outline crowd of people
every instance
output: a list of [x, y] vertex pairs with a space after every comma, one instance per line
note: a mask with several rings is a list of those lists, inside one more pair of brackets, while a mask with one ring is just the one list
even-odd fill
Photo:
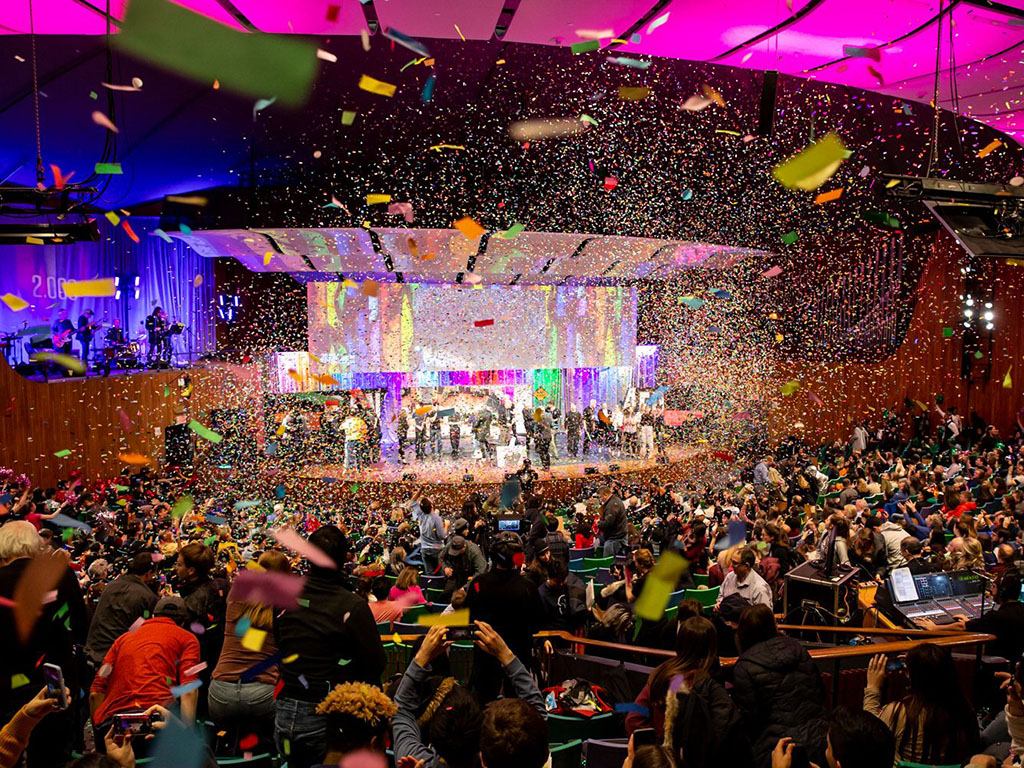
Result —
[[[923, 642], [899, 659], [872, 659], [861, 711], [830, 710], [820, 672], [803, 644], [776, 626], [787, 573], [805, 561], [822, 560], [831, 544], [842, 567], [859, 569], [859, 580], [879, 582], [893, 569], [974, 569], [989, 578], [997, 608], [961, 627], [995, 635], [987, 651], [1007, 659], [1009, 673], [1024, 655], [1024, 608], [1019, 601], [1024, 482], [1021, 428], [1006, 438], [974, 417], [966, 426], [950, 408], [935, 431], [910, 430], [913, 414], [886, 413], [874, 433], [857, 424], [849, 442], [812, 447], [793, 437], [704, 485], [611, 475], [582, 486], [577, 499], [550, 499], [528, 462], [494, 494], [472, 493], [458, 509], [442, 509], [420, 488], [394, 506], [354, 494], [342, 507], [315, 507], [288, 499], [237, 499], [196, 479], [170, 480], [144, 469], [96, 483], [74, 476], [52, 488], [35, 488], [29, 478], [0, 470], [0, 612], [4, 690], [0, 766], [128, 766], [147, 753], [187, 766], [211, 765], [216, 755], [276, 753], [292, 767], [340, 764], [358, 752], [383, 765], [388, 748], [398, 768], [440, 765], [539, 768], [549, 760], [548, 715], [560, 706], [558, 696], [538, 687], [543, 659], [568, 647], [560, 635], [536, 636], [541, 631], [572, 633], [675, 652], [653, 670], [635, 702], [619, 702], [630, 743], [627, 762], [638, 768], [738, 765], [882, 768], [899, 760], [937, 765], [977, 764], [1024, 753], [1024, 709], [1018, 677], [1005, 674], [1001, 706], [985, 721], [959, 685], [953, 660], [945, 645]], [[656, 621], [639, 607], [642, 595], [717, 588], [715, 600], [682, 599]], [[452, 643], [472, 643], [472, 667], [463, 683], [453, 671]], [[599, 547], [608, 564], [600, 574], [580, 574], [578, 559]], [[395, 649], [408, 648], [408, 667], [388, 678], [388, 658]], [[907, 694], [886, 703], [887, 676], [905, 676]], [[687, 565], [665, 581], [667, 554], [678, 553]], [[408, 635], [410, 611], [436, 619]]]

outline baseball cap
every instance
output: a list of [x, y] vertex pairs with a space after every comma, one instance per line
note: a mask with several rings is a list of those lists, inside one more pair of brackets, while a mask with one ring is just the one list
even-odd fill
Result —
[[187, 610], [184, 602], [182, 598], [175, 596], [169, 596], [159, 599], [153, 611], [153, 617], [165, 617], [170, 618], [178, 623], [184, 622], [187, 617]]
[[459, 555], [466, 549], [466, 541], [464, 537], [456, 535], [452, 539], [450, 543], [449, 550], [450, 554]]
[[465, 518], [461, 517], [454, 520], [452, 527], [452, 530], [457, 531], [470, 527], [468, 522]]

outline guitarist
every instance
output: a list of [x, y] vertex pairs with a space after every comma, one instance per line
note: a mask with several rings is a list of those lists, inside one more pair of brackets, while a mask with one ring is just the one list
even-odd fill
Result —
[[148, 335], [149, 348], [147, 358], [149, 363], [153, 363], [154, 359], [164, 362], [169, 362], [170, 354], [170, 342], [167, 332], [169, 326], [168, 315], [161, 307], [156, 306], [151, 315], [146, 318], [145, 325]]
[[93, 323], [92, 320], [94, 313], [92, 309], [85, 309], [78, 319], [78, 331], [76, 336], [80, 344], [81, 352], [81, 359], [86, 368], [88, 367], [89, 355], [91, 343], [94, 337], [94, 330], [97, 324]]
[[72, 336], [74, 333], [74, 326], [70, 320], [66, 309], [61, 309], [56, 320], [52, 326], [53, 335], [52, 340], [54, 352], [67, 355], [71, 355], [72, 347]]

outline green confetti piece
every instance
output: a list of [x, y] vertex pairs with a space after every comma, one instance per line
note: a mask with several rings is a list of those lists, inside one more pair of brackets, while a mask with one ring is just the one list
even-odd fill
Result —
[[284, 737], [283, 742], [283, 749], [286, 756], [290, 756], [290, 740]]
[[74, 529], [70, 528], [65, 528], [62, 532], [62, 541], [66, 543], [72, 538]]
[[345, 666], [352, 662], [350, 661], [352, 660], [344, 659], [339, 659], [338, 664], [340, 666]]
[[598, 121], [594, 118], [589, 115], [585, 114], [581, 114], [579, 118], [581, 122], [596, 126], [598, 125]]
[[356, 111], [346, 110], [342, 112], [342, 117], [341, 121], [343, 126], [350, 126], [354, 123], [356, 116]]
[[214, 535], [209, 537], [204, 540], [204, 545], [210, 547], [218, 541], [218, 535]]
[[98, 98], [98, 93], [94, 91], [90, 91], [89, 95], [90, 99], [95, 100], [99, 99]]
[[188, 495], [184, 495], [176, 500], [171, 510], [172, 519], [179, 520], [194, 508], [194, 501], [192, 497]]
[[977, 350], [974, 354], [974, 358], [977, 359], [982, 359], [983, 357], [983, 353]]
[[167, 398], [170, 394], [170, 390], [169, 385], [165, 385], [164, 392], [164, 398]]
[[199, 422], [193, 419], [190, 422], [188, 426], [192, 431], [201, 437], [215, 444], [221, 442], [222, 436], [206, 427]]
[[525, 230], [525, 225], [517, 222], [512, 225], [508, 230], [498, 233], [498, 237], [505, 239], [512, 239]]
[[11, 690], [16, 689], [29, 684], [29, 678], [25, 675], [21, 673], [17, 673], [11, 676]]
[[65, 602], [58, 610], [54, 615], [54, 619], [62, 618], [69, 610], [69, 605]]
[[953, 337], [954, 333], [954, 329], [951, 327], [942, 327], [942, 338], [949, 338]]
[[799, 235], [797, 231], [792, 231], [788, 233], [783, 235], [781, 239], [785, 245], [790, 245], [797, 241]]
[[64, 458], [71, 455], [72, 451], [69, 449], [64, 449], [54, 453], [53, 455], [58, 458]]
[[784, 396], [788, 397], [798, 391], [800, 387], [799, 381], [795, 380], [790, 380], [781, 387], [781, 391]]
[[129, 490], [129, 486], [115, 485], [115, 490], [116, 490], [120, 492], [124, 492]]
[[349, 488], [350, 492], [354, 492], [358, 490], [360, 486], [358, 485], [360, 484], [354, 484]]
[[94, 167], [95, 174], [106, 175], [122, 175], [123, 173], [122, 168], [120, 163], [99, 163], [97, 162]]
[[570, 48], [573, 55], [579, 55], [583, 53], [599, 50], [600, 48], [600, 40], [594, 39], [572, 44]]
[[297, 601], [300, 606], [303, 607], [308, 608], [310, 604], [310, 602], [308, 599], [300, 598]]
[[124, 17], [121, 31], [113, 42], [119, 49], [139, 58], [207, 84], [217, 79], [223, 89], [256, 98], [274, 95], [285, 106], [299, 106], [305, 102], [312, 87], [318, 68], [315, 45], [281, 35], [254, 35], [234, 30], [166, 0], [132, 0]]

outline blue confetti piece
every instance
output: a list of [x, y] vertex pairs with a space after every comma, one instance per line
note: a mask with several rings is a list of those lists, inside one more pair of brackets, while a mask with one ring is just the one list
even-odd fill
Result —
[[648, 708], [636, 703], [632, 702], [628, 703], [617, 703], [614, 708], [616, 712], [625, 713], [635, 713], [646, 717], [650, 715], [650, 712]]
[[430, 75], [425, 83], [421, 96], [423, 102], [426, 103], [431, 101], [434, 92], [436, 80], [436, 75]]
[[283, 655], [279, 652], [265, 659], [246, 670], [240, 674], [242, 682], [249, 682], [260, 676], [264, 672], [275, 666], [282, 660]]
[[205, 517], [205, 521], [212, 524], [219, 525], [223, 525], [227, 523], [226, 518], [218, 515], [212, 514], [207, 514]]
[[171, 687], [170, 691], [172, 696], [177, 699], [184, 695], [201, 687], [203, 681], [199, 680], [196, 680], [183, 685]]
[[247, 616], [242, 616], [237, 620], [235, 627], [235, 635], [242, 638], [247, 632], [251, 626], [251, 619]]
[[276, 486], [275, 492], [276, 498], [281, 499], [285, 497], [286, 490], [283, 484]]
[[303, 685], [304, 688], [308, 689], [309, 685], [307, 680], [304, 675], [300, 674], [298, 677], [299, 682]]

